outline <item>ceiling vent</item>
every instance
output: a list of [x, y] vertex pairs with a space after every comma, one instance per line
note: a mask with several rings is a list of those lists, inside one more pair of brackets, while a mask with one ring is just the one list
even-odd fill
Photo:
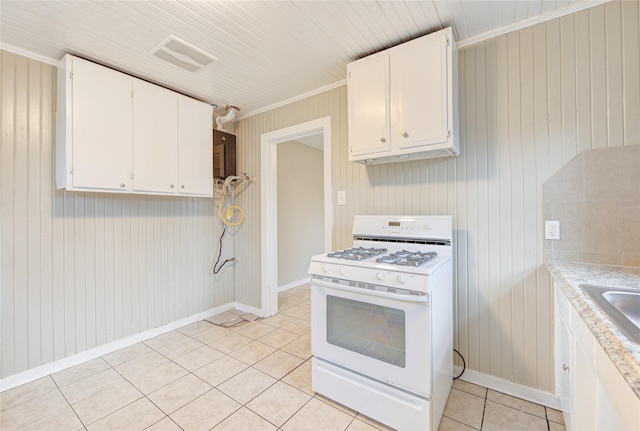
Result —
[[212, 62], [217, 60], [217, 58], [171, 35], [149, 52], [156, 57], [190, 72], [195, 72], [206, 66]]

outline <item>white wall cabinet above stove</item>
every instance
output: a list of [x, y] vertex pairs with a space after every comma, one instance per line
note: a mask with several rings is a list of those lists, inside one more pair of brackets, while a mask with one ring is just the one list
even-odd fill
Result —
[[60, 63], [58, 69], [57, 133], [56, 142], [56, 187], [74, 191], [84, 191], [195, 196], [212, 196], [212, 110], [211, 106], [150, 83], [67, 54]]
[[458, 155], [457, 80], [457, 52], [451, 28], [447, 28], [377, 53], [348, 64], [349, 161], [371, 164]]

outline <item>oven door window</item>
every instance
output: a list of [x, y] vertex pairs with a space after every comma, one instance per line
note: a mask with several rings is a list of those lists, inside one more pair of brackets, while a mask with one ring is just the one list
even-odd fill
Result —
[[405, 311], [397, 309], [329, 295], [326, 297], [327, 303], [327, 343], [400, 367], [405, 368], [406, 349], [405, 344]]

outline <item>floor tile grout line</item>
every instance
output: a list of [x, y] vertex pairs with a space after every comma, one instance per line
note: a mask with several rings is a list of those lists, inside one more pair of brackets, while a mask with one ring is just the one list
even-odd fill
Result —
[[[23, 403], [20, 403], [15, 406], [9, 408], [13, 408], [35, 399], [42, 396], [49, 395], [52, 393], [57, 391], [64, 400], [69, 408], [71, 409], [76, 417], [83, 426], [84, 429], [86, 426], [80, 418], [77, 413], [60, 388], [60, 387], [53, 377], [53, 374], [50, 374], [45, 377], [49, 377], [53, 384], [54, 384], [55, 388], [50, 391], [24, 401]], [[55, 415], [57, 413], [53, 413], [37, 420], [36, 421], [48, 418]], [[22, 428], [28, 427], [36, 422], [32, 422], [26, 425]]]
[[[540, 416], [518, 408], [499, 402], [495, 400], [491, 400], [487, 399], [486, 401], [503, 406], [508, 408], [528, 415], [537, 418], [541, 419], [548, 420], [546, 416], [546, 411], [544, 417]], [[542, 405], [538, 404], [536, 404], [540, 406]], [[541, 406], [544, 407], [546, 406]]]
[[[220, 389], [218, 389], [219, 386], [233, 378], [243, 372], [250, 368], [265, 374], [269, 375], [254, 367], [259, 361], [253, 364], [249, 364], [242, 362], [248, 367], [231, 376], [225, 380], [214, 386], [207, 382], [203, 379], [198, 376], [193, 372], [185, 369], [189, 375], [190, 373], [212, 387], [204, 393], [195, 398], [188, 403], [190, 403], [194, 401], [214, 389], [215, 389], [239, 404], [241, 406], [233, 412], [218, 423], [214, 427], [218, 425], [225, 420], [230, 416], [234, 414], [243, 407], [247, 408], [249, 410], [263, 419], [267, 421], [277, 427], [277, 425], [267, 420], [269, 419], [263, 417], [256, 412], [251, 409], [247, 404], [272, 387], [278, 382], [281, 381], [282, 383], [287, 385], [308, 395], [310, 395], [302, 390], [291, 385], [286, 382], [282, 381], [282, 379], [298, 368], [308, 360], [308, 358], [302, 360], [304, 361], [279, 379], [276, 380], [273, 384], [266, 388], [264, 390], [257, 394], [246, 403], [242, 404], [237, 401]], [[157, 407], [158, 407], [161, 412], [165, 413], [165, 417], [168, 417], [173, 420], [173, 419], [169, 416], [185, 406], [182, 406], [173, 412], [169, 414], [165, 412], [150, 399], [148, 397], [149, 394], [143, 394], [144, 398], [145, 397]], [[170, 361], [176, 363], [172, 359], [167, 357], [153, 348], [149, 346], [148, 347], [157, 353], [168, 359]], [[156, 391], [161, 389], [178, 380], [177, 379], [169, 383], [168, 383], [160, 388], [156, 389]], [[275, 352], [270, 353], [267, 357], [273, 355], [273, 354], [282, 349], [277, 349], [273, 351]], [[285, 423], [293, 417], [297, 413], [298, 409], [294, 414], [289, 417]], [[311, 397], [301, 408], [305, 405], [312, 399], [313, 399], [315, 395], [312, 395]], [[225, 356], [230, 356], [230, 353], [233, 353], [233, 351], [227, 354], [224, 354], [220, 359]], [[130, 383], [139, 390], [131, 381]], [[234, 350], [234, 351], [239, 350], [241, 347], [235, 350]], [[303, 334], [297, 337], [296, 339], [303, 335]], [[209, 363], [215, 362], [215, 360]], [[203, 365], [203, 367], [206, 366], [207, 365]], [[126, 379], [123, 375], [122, 377]], [[161, 348], [162, 346], [157, 347]], [[237, 359], [241, 362], [241, 360]], [[179, 364], [175, 364], [179, 366]], [[198, 368], [198, 369], [202, 368], [202, 367]], [[179, 378], [183, 378], [183, 376]], [[256, 341], [258, 340], [253, 340]], [[260, 343], [263, 344], [265, 343]], [[189, 353], [184, 353], [187, 354]], [[274, 376], [269, 376], [272, 377]]]
[[[0, 404], [0, 415], [5, 411], [23, 404], [41, 396], [49, 394], [59, 389], [56, 383], [53, 379], [51, 374], [49, 374], [33, 381], [25, 383], [24, 386], [34, 382], [45, 378], [49, 378], [55, 386], [55, 388], [32, 397], [25, 400], [17, 404], [4, 408]], [[8, 392], [12, 390], [21, 386], [20, 385], [13, 388], [0, 392], [0, 401], [2, 393]]]
[[[251, 412], [271, 424], [281, 431], [292, 419], [297, 414], [315, 398], [333, 408], [350, 415], [351, 417], [347, 428], [353, 424], [354, 420], [359, 419], [359, 414], [357, 412], [352, 416], [335, 405], [330, 404], [315, 392], [311, 394], [294, 385], [294, 382], [290, 383], [283, 380], [309, 362], [310, 357], [304, 358], [282, 350], [287, 346], [308, 335], [310, 330], [300, 334], [291, 332], [296, 336], [293, 340], [281, 347], [275, 347], [260, 341], [266, 334], [256, 339], [249, 337], [252, 342], [256, 341], [275, 349], [271, 353], [257, 361], [249, 364], [241, 360], [245, 366], [243, 370], [236, 373], [214, 386], [208, 383], [207, 381], [195, 374], [201, 368], [224, 357], [236, 358], [230, 355], [245, 346], [239, 347], [227, 353], [215, 349], [216, 340], [211, 341], [211, 344], [202, 342], [191, 336], [210, 329], [205, 328], [195, 333], [188, 335], [176, 330], [175, 331], [183, 336], [197, 341], [200, 345], [193, 349], [183, 352], [178, 356], [172, 358], [161, 352], [159, 350], [178, 342], [179, 340], [172, 343], [158, 345], [154, 348], [142, 342], [141, 342], [149, 351], [121, 363], [117, 365], [113, 365], [106, 360], [104, 356], [100, 357], [106, 364], [106, 368], [97, 372], [99, 373], [111, 368], [127, 382], [133, 386], [142, 395], [134, 400], [92, 423], [97, 422], [110, 415], [144, 398], [155, 407], [159, 409], [163, 416], [151, 426], [167, 418], [180, 429], [183, 429], [180, 425], [176, 423], [170, 415], [192, 402], [215, 389], [232, 399], [238, 404], [237, 408], [224, 418], [214, 425], [214, 428], [219, 425], [244, 407]], [[222, 385], [246, 370], [251, 369], [265, 374], [273, 378], [274, 377], [257, 368], [256, 365], [280, 351], [293, 356], [302, 361], [275, 380], [272, 384], [255, 395], [245, 403], [239, 402], [218, 388]], [[116, 369], [116, 367], [132, 360], [138, 359], [145, 354], [154, 352], [167, 360], [167, 363], [172, 362], [183, 370], [186, 374], [177, 378], [146, 394]], [[281, 382], [289, 387], [299, 391], [310, 397], [300, 407], [290, 414], [282, 424], [278, 427], [267, 419], [249, 408], [248, 404], [279, 382]], [[155, 392], [172, 384], [189, 375], [194, 377], [200, 381], [206, 383], [209, 387], [204, 393], [191, 400], [171, 413], [166, 413], [155, 403], [151, 400], [150, 396]], [[219, 352], [222, 356], [194, 370], [190, 370], [177, 363], [176, 359], [190, 353], [204, 346], [207, 346]], [[483, 408], [481, 424], [481, 429], [485, 424], [488, 402], [491, 401], [497, 405], [500, 405], [511, 410], [523, 413], [533, 417], [544, 419], [547, 425], [547, 430], [550, 430], [550, 423], [548, 407], [544, 406], [544, 417], [539, 416], [501, 402], [488, 399], [488, 388], [484, 388], [484, 396], [480, 397], [483, 401]], [[67, 405], [71, 407], [79, 421], [86, 427], [90, 425], [84, 425], [71, 405], [52, 375], [47, 376], [53, 381], [55, 389], [62, 395]], [[297, 319], [302, 322], [308, 321], [308, 318], [300, 318], [286, 315], [292, 318], [294, 323]], [[477, 396], [475, 393], [468, 392], [459, 388], [454, 388], [470, 395]], [[274, 331], [283, 328], [273, 325], [268, 325], [274, 328]], [[457, 423], [464, 423], [447, 416], [447, 417]], [[77, 381], [83, 380], [91, 376], [87, 376]], [[230, 335], [230, 333], [219, 339]], [[233, 330], [232, 333], [238, 333]]]
[[[446, 417], [446, 418], [455, 422], [463, 425], [470, 428], [475, 429], [477, 429], [476, 428], [468, 424], [454, 418], [447, 416], [443, 414], [442, 417]], [[477, 430], [481, 430], [481, 427], [480, 429]]]
[[480, 424], [480, 430], [482, 430], [484, 425], [485, 416], [487, 403], [488, 399], [488, 390], [486, 390], [483, 402], [483, 409], [482, 416]]
[[[192, 371], [185, 368], [181, 365], [175, 362], [175, 358], [171, 358], [159, 351], [163, 347], [179, 342], [179, 340], [172, 343], [163, 344], [156, 347], [153, 347], [145, 343], [147, 340], [139, 342], [150, 350], [149, 352], [143, 353], [120, 363], [116, 364], [112, 364], [104, 357], [105, 355], [98, 357], [103, 360], [106, 365], [105, 368], [97, 372], [91, 374], [69, 384], [76, 383], [91, 377], [110, 368], [126, 382], [130, 384], [140, 395], [139, 397], [113, 411], [108, 414], [97, 419], [89, 424], [85, 424], [79, 416], [75, 409], [63, 392], [53, 376], [53, 373], [46, 376], [51, 380], [55, 388], [42, 395], [53, 392], [57, 390], [58, 392], [63, 398], [68, 407], [70, 407], [84, 428], [103, 419], [108, 416], [138, 401], [143, 398], [145, 398], [161, 412], [164, 414], [162, 420], [167, 417], [168, 417], [175, 423], [170, 417], [170, 414], [165, 413], [159, 406], [150, 399], [148, 395], [161, 389], [190, 374], [202, 381], [211, 386], [211, 388], [204, 393], [197, 397], [193, 400], [191, 402], [203, 395], [209, 392], [213, 389], [220, 385], [239, 374], [237, 373], [215, 386], [211, 385], [193, 372], [203, 367], [201, 367]], [[169, 382], [162, 386], [156, 389], [148, 394], [145, 393], [137, 386], [116, 368], [116, 367], [124, 364], [128, 362], [133, 361], [151, 352], [154, 352], [166, 359], [167, 363], [172, 362], [186, 372], [187, 374]], [[296, 338], [283, 346], [279, 348], [274, 347], [269, 345], [265, 343], [260, 343], [276, 349], [271, 353], [267, 357], [272, 355], [278, 351], [282, 351], [287, 354], [291, 355], [297, 358], [302, 360], [302, 362], [274, 382], [274, 384], [281, 380], [285, 384], [308, 395], [309, 394], [294, 386], [282, 380], [283, 379], [302, 365], [310, 359], [308, 358], [300, 358], [299, 356], [283, 351], [282, 348], [289, 344], [293, 343], [301, 337], [305, 335], [308, 331], [301, 334], [295, 333], [284, 329], [282, 330], [292, 334], [296, 336]], [[210, 347], [212, 346], [210, 344], [201, 342], [201, 341], [194, 338], [190, 335], [183, 333], [176, 329], [175, 332], [192, 339], [202, 344], [202, 345], [180, 355], [181, 356], [185, 355], [201, 347], [206, 345]], [[293, 319], [290, 323], [298, 321], [304, 322], [306, 320], [295, 316], [288, 316]], [[255, 362], [257, 363], [251, 364], [243, 363], [248, 366], [243, 371], [249, 368], [252, 368], [260, 372], [264, 372], [253, 367], [260, 361]], [[223, 356], [228, 356], [235, 351], [243, 347], [238, 348], [228, 353], [220, 352]], [[268, 325], [274, 328], [274, 330], [283, 329], [271, 325]], [[307, 402], [307, 403], [316, 396], [315, 392]], [[192, 335], [208, 330], [206, 328], [193, 334]], [[24, 401], [27, 402], [38, 397], [34, 397]], [[247, 403], [243, 404], [238, 403], [241, 407], [246, 406]], [[251, 339], [254, 341], [258, 341], [260, 337], [257, 339]], [[217, 390], [224, 394], [225, 393], [219, 390]], [[206, 366], [206, 364], [202, 366]], [[258, 394], [256, 397], [260, 395]], [[185, 406], [181, 406], [181, 408]], [[224, 395], [228, 396], [227, 394]]]

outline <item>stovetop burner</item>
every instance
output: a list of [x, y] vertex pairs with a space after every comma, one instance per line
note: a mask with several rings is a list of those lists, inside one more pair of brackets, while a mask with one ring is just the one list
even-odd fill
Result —
[[[437, 252], [424, 252], [401, 250], [377, 258], [375, 262], [403, 266], [407, 266], [418, 267], [425, 263], [430, 261], [437, 256]], [[357, 247], [328, 253], [326, 257], [357, 261], [361, 261], [379, 256], [389, 251], [385, 248], [374, 248]]]
[[417, 267], [437, 257], [437, 252], [413, 252], [405, 250], [402, 250], [377, 259], [376, 262], [404, 266], [410, 266]]
[[359, 247], [355, 248], [351, 248], [339, 251], [332, 252], [327, 254], [328, 257], [358, 261], [363, 260], [380, 255], [389, 251], [385, 248], [370, 248]]

